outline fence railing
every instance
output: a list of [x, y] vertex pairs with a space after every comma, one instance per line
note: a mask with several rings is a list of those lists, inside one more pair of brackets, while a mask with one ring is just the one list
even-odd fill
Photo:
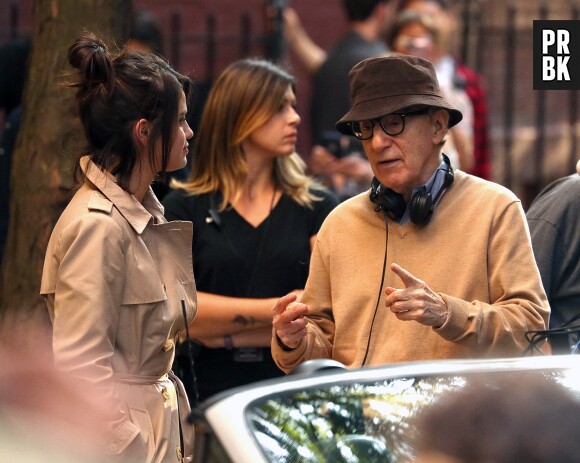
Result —
[[20, 9], [18, 5], [15, 1], [11, 1], [8, 7], [8, 16], [7, 27], [0, 27], [0, 43], [3, 43], [11, 39], [18, 37], [19, 33], [19, 17]]
[[[533, 91], [532, 86], [532, 35], [533, 19], [580, 19], [580, 11], [577, 5], [568, 5], [562, 18], [562, 2], [555, 0], [550, 5], [540, 4], [536, 11], [530, 12], [530, 2], [512, 2], [505, 5], [502, 23], [489, 21], [489, 10], [495, 2], [491, 0], [463, 0], [461, 9], [460, 54], [464, 61], [484, 76], [488, 93], [490, 116], [490, 133], [492, 141], [494, 180], [514, 190], [527, 205], [545, 185], [556, 177], [573, 172], [578, 156], [579, 91]], [[226, 50], [230, 57], [235, 53], [235, 58], [258, 54], [280, 59], [283, 53], [281, 22], [273, 20], [269, 31], [255, 26], [249, 13], [241, 13], [237, 28], [229, 27], [227, 31], [218, 30], [218, 19], [215, 13], [207, 13], [203, 30], [192, 33], [190, 28], [184, 27], [182, 16], [177, 10], [170, 15], [165, 54], [176, 67], [180, 68], [191, 53], [203, 59], [196, 58], [196, 76], [210, 85], [219, 69], [218, 64]], [[0, 43], [20, 34], [18, 4], [11, 2], [8, 29], [0, 30]], [[550, 9], [558, 2], [558, 18]], [[530, 21], [521, 21], [524, 16]]]
[[[492, 1], [473, 0], [462, 3], [462, 34], [460, 52], [463, 60], [483, 75], [487, 84], [494, 162], [494, 179], [517, 192], [526, 207], [545, 185], [556, 178], [574, 172], [576, 163], [580, 156], [578, 152], [579, 94], [578, 90], [556, 91], [533, 91], [532, 71], [533, 67], [533, 20], [550, 19], [564, 19], [579, 20], [580, 10], [577, 4], [555, 1], [548, 3], [529, 1], [512, 1], [499, 8]], [[485, 21], [496, 14], [504, 20]]]

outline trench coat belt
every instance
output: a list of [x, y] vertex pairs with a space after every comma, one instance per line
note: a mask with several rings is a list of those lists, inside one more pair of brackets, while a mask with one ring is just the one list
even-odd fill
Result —
[[138, 384], [143, 385], [154, 384], [168, 379], [168, 374], [165, 374], [160, 377], [156, 376], [136, 375], [121, 373], [113, 373], [113, 380], [117, 382], [125, 383], [130, 384]]
[[186, 392], [184, 387], [182, 383], [171, 370], [168, 374], [170, 380], [174, 383], [177, 393], [178, 404], [179, 410], [180, 420], [182, 424], [188, 427], [192, 427], [191, 425], [187, 426], [187, 421], [190, 414], [190, 408]]
[[156, 376], [135, 375], [119, 373], [113, 373], [113, 381], [129, 384], [138, 384], [142, 385], [153, 384], [169, 379], [173, 383], [176, 388], [180, 419], [183, 424], [187, 423], [190, 412], [190, 408], [185, 389], [182, 383], [172, 371], [169, 372], [160, 377]]
[[192, 455], [194, 442], [194, 429], [192, 425], [187, 422], [191, 410], [185, 389], [182, 383], [171, 370], [168, 373], [161, 376], [156, 376], [136, 375], [120, 373], [113, 373], [113, 380], [117, 382], [132, 384], [142, 384], [140, 385], [154, 384], [169, 379], [175, 386], [177, 394], [178, 409], [183, 436], [185, 455]]
[[168, 371], [169, 378], [174, 384], [177, 392], [178, 406], [184, 451], [184, 456], [188, 456], [181, 461], [185, 462], [192, 461], [192, 457], [194, 449], [195, 433], [194, 426], [188, 423], [188, 419], [191, 411], [184, 385], [172, 371]]

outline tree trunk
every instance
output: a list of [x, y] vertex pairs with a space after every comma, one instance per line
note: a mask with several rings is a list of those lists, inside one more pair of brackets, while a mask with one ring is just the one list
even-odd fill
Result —
[[53, 227], [72, 194], [72, 168], [74, 156], [84, 147], [84, 137], [74, 109], [72, 91], [61, 85], [69, 68], [67, 61], [67, 49], [82, 30], [89, 30], [109, 42], [123, 43], [128, 29], [132, 0], [35, 0], [33, 45], [23, 103], [23, 116], [13, 157], [11, 180], [10, 222], [0, 282], [0, 328], [13, 333], [15, 328], [24, 327], [31, 329], [35, 325], [45, 326], [48, 319], [44, 302], [39, 292], [45, 250]]

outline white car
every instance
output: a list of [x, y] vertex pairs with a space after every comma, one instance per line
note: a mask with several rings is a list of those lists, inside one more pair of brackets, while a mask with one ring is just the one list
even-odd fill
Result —
[[349, 370], [330, 360], [311, 361], [301, 365], [296, 373], [279, 379], [261, 382], [219, 394], [202, 404], [192, 413], [191, 420], [196, 425], [196, 453], [194, 461], [206, 463], [249, 463], [270, 462], [274, 463], [370, 462], [393, 463], [413, 461], [414, 450], [410, 437], [414, 436], [411, 422], [420, 412], [436, 401], [441, 394], [462, 389], [468, 383], [485, 378], [485, 384], [491, 387], [501, 379], [516, 377], [524, 386], [528, 377], [539, 375], [567, 388], [580, 398], [580, 355], [553, 356], [484, 360], [456, 360], [409, 363]]

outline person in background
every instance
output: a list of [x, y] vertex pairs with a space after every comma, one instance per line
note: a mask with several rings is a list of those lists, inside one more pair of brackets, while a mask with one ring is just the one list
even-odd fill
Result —
[[32, 40], [29, 36], [12, 39], [0, 47], [0, 87], [0, 109], [7, 115], [21, 104], [30, 53], [32, 48]]
[[[348, 84], [348, 73], [355, 64], [366, 58], [384, 55], [389, 51], [383, 39], [392, 15], [390, 1], [384, 0], [342, 0], [343, 8], [348, 21], [348, 29], [328, 53], [313, 42], [305, 31], [295, 10], [287, 8], [284, 14], [285, 35], [290, 48], [301, 63], [313, 76], [313, 87], [310, 108], [311, 134], [314, 146], [311, 151], [309, 165], [313, 174], [318, 176], [344, 200], [367, 189], [372, 178], [372, 171], [360, 143], [356, 140], [352, 141], [336, 132], [334, 124], [350, 107], [350, 98]], [[340, 150], [329, 149], [332, 145]]]
[[22, 118], [22, 98], [27, 72], [29, 57], [32, 46], [32, 41], [30, 37], [23, 37], [14, 39], [0, 47], [0, 108], [4, 113], [4, 129], [0, 135], [0, 266], [2, 262], [8, 231], [10, 195], [10, 178], [12, 167], [12, 157], [16, 144], [16, 140]]
[[[557, 180], [546, 187], [533, 202], [526, 213], [536, 260], [552, 311], [549, 325], [549, 329], [557, 329], [569, 324], [580, 315], [580, 160], [576, 167], [577, 172]], [[553, 353], [563, 354], [570, 353], [577, 340], [579, 330], [575, 330], [574, 337], [566, 335], [550, 336]], [[578, 326], [579, 322], [573, 323]]]
[[440, 37], [441, 48], [445, 53], [437, 62], [437, 73], [440, 79], [440, 84], [446, 88], [455, 88], [465, 91], [472, 104], [473, 112], [473, 151], [474, 163], [473, 168], [467, 172], [487, 180], [492, 180], [492, 161], [491, 146], [489, 138], [489, 122], [487, 98], [482, 76], [466, 65], [455, 58], [453, 54], [453, 38], [458, 36], [457, 32], [457, 18], [450, 0], [402, 0], [398, 7], [399, 11], [408, 10], [416, 11], [431, 18], [438, 30], [443, 32]]
[[163, 55], [163, 35], [161, 27], [156, 17], [148, 11], [144, 10], [136, 10], [131, 17], [131, 24], [128, 39], [125, 46], [132, 50], [141, 50], [155, 53], [159, 55]]
[[271, 321], [270, 310], [279, 296], [293, 290], [301, 291], [307, 279], [311, 250], [322, 222], [338, 201], [333, 195], [304, 174], [305, 164], [295, 150], [300, 119], [295, 109], [296, 100], [294, 78], [278, 66], [264, 60], [246, 59], [231, 64], [214, 83], [204, 109], [192, 159], [192, 172], [187, 182], [174, 182], [175, 190], [164, 199], [166, 218], [193, 222], [194, 236], [192, 244], [199, 305], [196, 321], [191, 327], [191, 336], [198, 341], [195, 369], [200, 400], [229, 388], [281, 375], [270, 354]]
[[108, 435], [102, 453], [125, 462], [156, 463], [186, 461], [193, 456], [193, 430], [186, 422], [190, 409], [183, 385], [171, 370], [176, 340], [195, 316], [196, 306], [195, 283], [191, 266], [192, 226], [187, 223], [167, 223], [161, 206], [149, 186], [158, 173], [179, 169], [185, 165], [188, 152], [188, 141], [194, 135], [186, 121], [187, 105], [192, 83], [155, 54], [126, 50], [110, 51], [104, 42], [88, 32], [73, 41], [68, 53], [69, 64], [76, 70], [67, 85], [75, 90], [78, 110], [88, 146], [76, 165], [76, 173], [81, 185], [60, 217], [50, 236], [43, 269], [40, 293], [45, 297], [52, 325], [52, 344], [55, 368], [66, 375], [78, 389], [109, 409], [102, 427]]
[[[434, 64], [436, 71], [440, 69], [437, 62], [444, 56], [441, 50], [441, 33], [429, 17], [412, 10], [405, 10], [399, 14], [395, 20], [388, 42], [394, 52], [422, 57], [430, 61]], [[474, 163], [473, 146], [473, 109], [472, 104], [464, 90], [453, 85], [444, 86], [440, 84], [443, 94], [447, 100], [463, 114], [463, 119], [459, 124], [450, 129], [445, 144], [445, 152], [448, 156], [453, 166], [467, 172], [471, 171]]]
[[576, 463], [580, 454], [580, 442], [572, 430], [580, 427], [580, 402], [573, 394], [554, 379], [538, 375], [528, 375], [524, 383], [513, 378], [497, 381], [475, 381], [468, 383], [464, 389], [449, 392], [416, 417], [416, 435], [414, 446], [417, 454], [414, 463]]
[[[154, 53], [162, 57], [164, 48], [162, 27], [157, 18], [150, 12], [146, 10], [136, 10], [131, 17], [131, 22], [129, 32], [129, 37], [125, 45], [127, 49], [138, 52]], [[166, 194], [170, 191], [169, 184], [172, 178], [182, 180], [186, 179], [189, 172], [188, 164], [181, 169], [158, 176], [152, 184], [153, 191], [158, 199], [162, 200]], [[195, 126], [193, 117], [190, 113], [188, 116], [188, 123], [195, 131]], [[199, 108], [198, 101], [195, 101], [197, 109]]]
[[461, 121], [462, 114], [442, 96], [433, 64], [419, 56], [393, 55], [388, 57], [367, 59], [356, 65], [350, 73], [352, 107], [337, 123], [337, 130], [361, 139], [375, 175], [370, 190], [342, 203], [326, 219], [318, 235], [312, 256], [309, 277], [300, 301], [291, 293], [281, 298], [273, 309], [272, 353], [279, 367], [288, 372], [305, 360], [328, 357], [350, 367], [432, 359], [513, 356], [522, 355], [528, 344], [525, 335], [528, 330], [543, 329], [548, 322], [549, 308], [534, 258], [524, 213], [519, 199], [506, 188], [453, 169], [441, 150], [449, 129]]

